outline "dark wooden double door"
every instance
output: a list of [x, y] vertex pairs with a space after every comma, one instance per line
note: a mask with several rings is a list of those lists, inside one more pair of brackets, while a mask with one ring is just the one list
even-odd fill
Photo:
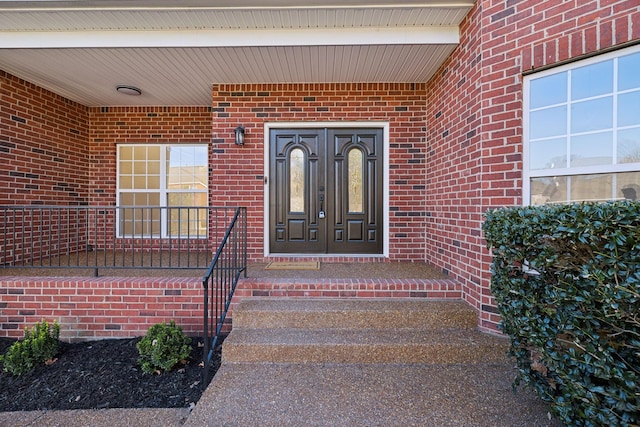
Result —
[[338, 254], [381, 254], [383, 249], [383, 146], [382, 129], [338, 129], [270, 129], [270, 173], [269, 177], [270, 225], [270, 253]]

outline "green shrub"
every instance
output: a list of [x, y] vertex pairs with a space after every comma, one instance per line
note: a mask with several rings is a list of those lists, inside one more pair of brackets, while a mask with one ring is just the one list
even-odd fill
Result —
[[191, 339], [184, 334], [181, 327], [175, 325], [173, 320], [168, 324], [154, 324], [148, 331], [146, 335], [137, 344], [139, 355], [138, 363], [141, 365], [143, 372], [150, 374], [170, 370], [180, 362], [188, 358], [192, 349], [191, 344]]
[[492, 279], [491, 288], [502, 317], [502, 330], [511, 337], [510, 354], [515, 357], [519, 370], [516, 384], [523, 382], [533, 388], [542, 398], [550, 403], [551, 409], [562, 422], [574, 426], [631, 426], [640, 424], [640, 202], [613, 202], [600, 204], [590, 203], [515, 208], [486, 212], [483, 228], [488, 245], [493, 250]]
[[41, 322], [34, 325], [31, 331], [25, 327], [25, 334], [23, 340], [15, 342], [0, 359], [3, 364], [4, 371], [16, 375], [21, 375], [32, 370], [37, 366], [55, 357], [58, 352], [60, 325], [54, 320], [52, 327], [43, 319]]

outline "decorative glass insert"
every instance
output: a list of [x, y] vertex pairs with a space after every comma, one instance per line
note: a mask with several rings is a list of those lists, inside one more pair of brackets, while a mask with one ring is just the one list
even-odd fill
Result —
[[290, 168], [289, 172], [290, 176], [290, 186], [289, 190], [290, 198], [290, 211], [292, 212], [305, 213], [305, 158], [303, 150], [299, 148], [295, 148], [290, 153]]
[[[628, 179], [637, 179], [640, 168], [640, 54], [640, 46], [635, 46], [540, 72], [524, 77], [525, 203], [533, 204], [587, 200], [607, 200], [628, 198], [622, 194], [622, 185], [639, 185], [640, 181], [631, 184]], [[627, 188], [627, 194], [633, 192]]]
[[356, 148], [354, 148], [348, 151], [348, 211], [351, 213], [358, 213], [363, 212], [364, 202], [364, 196], [363, 185], [364, 173], [363, 154], [361, 150]]

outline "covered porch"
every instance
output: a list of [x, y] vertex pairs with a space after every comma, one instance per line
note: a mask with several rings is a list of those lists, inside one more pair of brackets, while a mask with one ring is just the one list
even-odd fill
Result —
[[[151, 166], [169, 164], [168, 153], [182, 145], [207, 150], [206, 163], [191, 166], [207, 199], [202, 206], [242, 206], [247, 208], [247, 242], [248, 278], [241, 278], [237, 298], [257, 295], [362, 298], [462, 298], [494, 318], [487, 295], [475, 291], [487, 273], [477, 255], [483, 243], [474, 233], [479, 215], [464, 213], [465, 231], [432, 215], [437, 203], [429, 199], [428, 165], [433, 149], [427, 140], [427, 82], [432, 79], [461, 41], [461, 28], [475, 1], [407, 2], [400, 4], [381, 0], [337, 2], [306, 0], [295, 2], [201, 2], [196, 0], [169, 6], [167, 2], [75, 2], [71, 9], [66, 2], [26, 3], [5, 2], [0, 5], [0, 69], [11, 114], [3, 120], [9, 130], [6, 151], [17, 160], [0, 167], [11, 178], [6, 191], [0, 193], [1, 205], [66, 205], [123, 207], [123, 203], [138, 203], [137, 194], [153, 200], [170, 200], [170, 189], [153, 199], [148, 189], [123, 186], [123, 164], [143, 164], [144, 173], [131, 175], [149, 183]], [[151, 321], [179, 314], [195, 332], [200, 292], [197, 274], [138, 271], [97, 277], [91, 268], [81, 281], [34, 275], [27, 286], [3, 280], [14, 295], [62, 291], [104, 301], [79, 323], [93, 323], [100, 317], [100, 336], [140, 334]], [[293, 131], [296, 143], [286, 154], [289, 167], [301, 151], [309, 169], [323, 164], [324, 174], [306, 175], [305, 191], [280, 198], [274, 182], [289, 185], [288, 172], [278, 179], [277, 144]], [[327, 242], [347, 234], [372, 241], [371, 250], [332, 250], [328, 244], [307, 254], [306, 244], [280, 247], [268, 243], [276, 236], [308, 237], [311, 229]], [[357, 193], [361, 203], [345, 203], [342, 212], [360, 214], [345, 227], [312, 227], [303, 221], [337, 220], [336, 207], [354, 181], [371, 184]], [[273, 260], [319, 259], [319, 271], [268, 271], [260, 266]], [[272, 205], [302, 195], [306, 219], [288, 216], [289, 232], [276, 220], [280, 211]], [[333, 178], [346, 171], [350, 151], [363, 166], [353, 179], [336, 182]], [[15, 325], [39, 315], [26, 301], [6, 322]], [[334, 136], [317, 143], [326, 150], [324, 160], [305, 139], [308, 132]], [[361, 129], [377, 131], [375, 143], [364, 144]], [[239, 126], [245, 129], [242, 144], [233, 135]], [[345, 148], [341, 153], [330, 152], [338, 139]], [[78, 271], [55, 273], [62, 277], [77, 276]], [[144, 313], [145, 321], [135, 322], [136, 311]], [[359, 226], [374, 217], [375, 227]], [[147, 151], [137, 158], [136, 147]], [[76, 324], [81, 316], [68, 315]], [[103, 314], [115, 307], [115, 315]]]

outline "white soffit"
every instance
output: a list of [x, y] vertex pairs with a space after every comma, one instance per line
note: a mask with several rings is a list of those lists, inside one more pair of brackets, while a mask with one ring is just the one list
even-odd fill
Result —
[[[42, 1], [0, 1], [0, 69], [87, 106], [120, 105], [211, 105], [211, 85], [215, 83], [364, 82], [426, 82], [459, 42], [458, 25], [473, 5], [473, 1], [405, 1], [400, 4], [378, 1], [345, 0], [339, 4], [317, 0], [287, 0], [181, 1], [72, 0], [63, 2], [46, 0]], [[114, 92], [117, 84], [128, 84], [142, 88], [143, 96], [129, 97]]]

